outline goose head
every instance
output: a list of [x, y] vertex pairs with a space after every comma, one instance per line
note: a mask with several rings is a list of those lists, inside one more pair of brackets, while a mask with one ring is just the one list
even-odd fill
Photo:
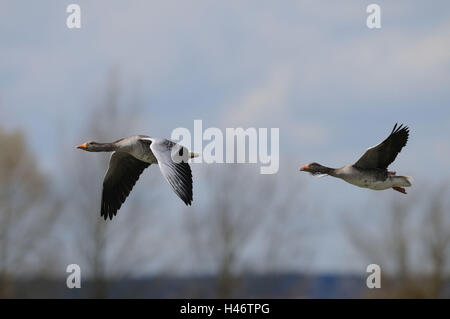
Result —
[[315, 162], [314, 162], [303, 166], [298, 170], [308, 172], [313, 175], [324, 174], [328, 174], [330, 170], [330, 168], [326, 167]]
[[114, 150], [113, 148], [113, 144], [111, 143], [100, 143], [92, 141], [88, 141], [75, 147], [78, 149], [81, 149], [85, 151], [92, 152], [112, 151]]

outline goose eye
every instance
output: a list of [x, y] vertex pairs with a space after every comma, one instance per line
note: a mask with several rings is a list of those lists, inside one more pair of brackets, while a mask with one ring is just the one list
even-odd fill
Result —
[[180, 148], [179, 152], [178, 153], [178, 154], [181, 158], [183, 155], [183, 148]]

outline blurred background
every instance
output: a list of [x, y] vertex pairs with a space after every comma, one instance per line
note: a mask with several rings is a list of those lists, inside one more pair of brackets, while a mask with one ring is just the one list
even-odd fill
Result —
[[[376, 1], [381, 7], [381, 29], [366, 28], [366, 8], [371, 1], [222, 1], [74, 1], [81, 6], [81, 29], [66, 28], [68, 1], [45, 0], [36, 2], [5, 0], [0, 5], [0, 298], [42, 298], [213, 297], [330, 298], [388, 297], [450, 298], [450, 107], [450, 2], [440, 1]], [[170, 189], [155, 165], [145, 171], [116, 217], [110, 222], [99, 217], [102, 181], [110, 154], [81, 152], [74, 147], [87, 140], [112, 141], [135, 133], [168, 138], [175, 127], [193, 128], [194, 119], [203, 119], [203, 127], [280, 127], [280, 171], [274, 175], [259, 175], [259, 164], [192, 164], [194, 183], [194, 203], [187, 208]], [[368, 148], [386, 137], [396, 122], [411, 126], [410, 141], [390, 168], [401, 174], [415, 177], [407, 196], [390, 190], [376, 192], [355, 187], [333, 178], [314, 178], [297, 170], [300, 166], [313, 161], [336, 168], [357, 159]], [[381, 289], [366, 288], [366, 266], [373, 263], [382, 266]], [[66, 288], [66, 266], [75, 263], [81, 266], [81, 289]]]

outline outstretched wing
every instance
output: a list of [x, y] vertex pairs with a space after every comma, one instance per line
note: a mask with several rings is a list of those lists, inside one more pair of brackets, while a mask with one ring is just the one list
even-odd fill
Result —
[[385, 169], [394, 161], [398, 154], [407, 143], [409, 134], [409, 127], [401, 125], [397, 127], [397, 123], [396, 123], [391, 133], [384, 141], [379, 144], [368, 149], [358, 161], [353, 165], [359, 168], [366, 169], [377, 168], [381, 169]]
[[150, 148], [158, 162], [161, 172], [174, 191], [183, 201], [187, 205], [191, 205], [193, 199], [192, 174], [191, 169], [187, 161], [189, 154], [188, 150], [180, 145], [165, 139], [157, 139], [151, 138], [152, 142]]
[[101, 216], [103, 216], [105, 220], [109, 217], [111, 219], [115, 216], [117, 212], [126, 199], [141, 174], [150, 164], [139, 160], [127, 153], [115, 151], [111, 156], [108, 169], [103, 182], [103, 187], [101, 205]]

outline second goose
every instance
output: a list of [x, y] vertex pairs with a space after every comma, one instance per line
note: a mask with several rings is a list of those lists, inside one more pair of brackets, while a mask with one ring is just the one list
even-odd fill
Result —
[[342, 179], [349, 183], [357, 186], [374, 190], [382, 190], [391, 188], [399, 192], [406, 194], [405, 187], [410, 187], [412, 184], [412, 178], [408, 176], [396, 176], [396, 172], [387, 170], [387, 167], [394, 161], [398, 154], [407, 143], [409, 134], [409, 127], [395, 124], [391, 133], [383, 142], [366, 150], [362, 157], [356, 162], [337, 169], [323, 166], [317, 163], [310, 163], [300, 168], [300, 171], [310, 172], [313, 175], [328, 175]]

